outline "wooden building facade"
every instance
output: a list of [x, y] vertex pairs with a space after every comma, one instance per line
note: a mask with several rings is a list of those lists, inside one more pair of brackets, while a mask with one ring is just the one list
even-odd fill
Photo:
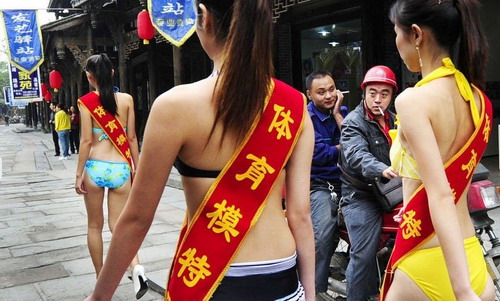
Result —
[[[63, 75], [63, 88], [55, 94], [52, 100], [74, 106], [78, 97], [88, 92], [89, 88], [83, 69], [86, 58], [95, 53], [106, 52], [113, 61], [116, 71], [116, 85], [120, 90], [131, 94], [135, 101], [138, 135], [141, 137], [152, 103], [157, 96], [175, 85], [199, 80], [209, 75], [212, 68], [210, 59], [206, 56], [195, 34], [179, 49], [172, 45], [157, 33], [149, 45], [144, 45], [137, 35], [137, 15], [146, 5], [146, 0], [50, 0], [49, 9], [56, 12], [57, 20], [42, 26], [46, 61], [41, 68], [43, 81], [48, 83], [48, 73], [55, 68]], [[396, 48], [393, 25], [388, 18], [388, 12], [393, 0], [272, 0], [274, 22], [274, 57], [276, 77], [305, 92], [304, 79], [311, 71], [322, 69], [331, 71], [339, 89], [348, 92], [344, 101], [352, 110], [361, 100], [360, 84], [365, 71], [372, 66], [380, 64], [387, 65], [395, 71], [401, 90], [416, 83], [418, 75], [409, 72], [402, 63]], [[483, 0], [481, 14], [490, 44], [490, 53], [494, 53], [500, 43], [500, 33], [493, 30], [500, 22], [493, 12], [500, 10], [500, 4], [493, 0]], [[495, 72], [500, 66], [500, 60], [490, 55], [494, 59], [488, 71], [488, 93], [492, 99], [500, 98], [500, 76]], [[48, 109], [39, 104], [40, 117], [43, 127], [48, 129], [46, 122]], [[496, 110], [500, 112], [500, 105]]]

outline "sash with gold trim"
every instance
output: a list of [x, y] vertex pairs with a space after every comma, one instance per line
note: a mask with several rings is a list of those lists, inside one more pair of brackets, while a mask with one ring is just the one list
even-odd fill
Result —
[[[423, 185], [420, 185], [411, 197], [405, 208], [397, 234], [394, 248], [386, 270], [380, 296], [380, 300], [384, 300], [392, 282], [393, 274], [400, 262], [417, 250], [435, 235], [430, 213], [427, 194]], [[459, 201], [471, 179], [474, 171], [484, 152], [488, 143], [491, 131], [492, 113], [492, 107], [491, 102], [483, 92], [476, 88], [479, 93], [483, 110], [480, 115], [476, 108], [477, 117], [472, 119], [477, 120], [476, 128], [474, 132], [463, 147], [444, 165], [447, 178], [449, 179], [450, 187], [454, 196], [455, 204]], [[470, 105], [473, 112], [474, 110], [475, 102], [472, 95], [472, 91], [469, 87], [470, 92], [467, 100], [474, 103]], [[461, 90], [465, 84], [465, 77], [457, 80]], [[445, 66], [452, 63], [445, 60]], [[463, 76], [461, 73], [454, 76], [459, 77]]]
[[266, 204], [268, 196], [287, 161], [298, 139], [305, 118], [305, 98], [301, 93], [277, 80], [273, 80], [266, 101], [266, 107], [261, 117], [256, 119], [247, 135], [207, 192], [203, 201], [189, 224], [183, 226], [170, 272], [165, 300], [177, 301], [190, 300], [209, 300], [223, 278], [245, 237], [258, 219]]
[[84, 106], [88, 110], [92, 117], [101, 128], [118, 151], [128, 163], [131, 169], [134, 170], [134, 163], [132, 159], [132, 155], [128, 139], [124, 128], [118, 119], [113, 115], [105, 111], [105, 110], [102, 106], [99, 95], [94, 92], [89, 92], [77, 101]]

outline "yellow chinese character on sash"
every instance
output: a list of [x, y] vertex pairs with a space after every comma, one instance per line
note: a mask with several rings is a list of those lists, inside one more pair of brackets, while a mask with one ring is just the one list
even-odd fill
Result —
[[113, 133], [115, 129], [118, 129], [118, 126], [116, 124], [116, 120], [112, 120], [107, 123], [105, 127], [109, 128], [111, 133]]
[[239, 208], [235, 210], [235, 206], [226, 207], [227, 201], [223, 199], [222, 203], [217, 203], [213, 206], [217, 209], [213, 212], [205, 214], [207, 217], [212, 219], [206, 228], [211, 229], [217, 234], [224, 233], [225, 238], [227, 242], [230, 242], [231, 236], [235, 237], [240, 233], [235, 228], [242, 217], [243, 217], [241, 213]]
[[127, 150], [125, 153], [126, 158], [130, 158], [131, 156], [131, 151], [132, 150], [128, 149]]
[[183, 281], [188, 287], [192, 287], [196, 285], [198, 281], [206, 278], [206, 277], [211, 275], [211, 272], [209, 270], [210, 266], [207, 262], [207, 256], [205, 255], [201, 257], [195, 257], [196, 253], [196, 248], [190, 248], [184, 252], [180, 258], [178, 259], [178, 263], [182, 265], [177, 274], [177, 277], [180, 277], [187, 272], [183, 277]]
[[106, 113], [103, 107], [102, 106], [98, 106], [93, 112], [99, 116], [97, 117], [101, 117], [100, 118], [104, 116], [105, 114], [106, 116]]
[[[274, 108], [275, 114], [272, 122], [269, 128], [268, 127], [268, 132], [271, 132], [274, 128], [277, 132], [277, 139], [280, 140], [284, 135], [287, 140], [291, 140], [290, 124], [294, 124], [294, 120], [290, 116], [291, 112], [289, 109], [285, 114], [284, 107], [276, 104], [275, 103]], [[280, 116], [281, 120], [277, 121]]]
[[462, 164], [462, 167], [461, 167], [463, 171], [467, 171], [467, 175], [466, 178], [468, 179], [471, 175], [475, 168], [477, 164], [477, 154], [473, 148], [471, 151], [471, 157], [468, 163], [466, 164]]
[[453, 187], [451, 191], [452, 193], [453, 199], [455, 200], [456, 199], [456, 195], [457, 193], [455, 189]]
[[126, 137], [122, 134], [116, 139], [116, 144], [117, 142], [118, 146], [122, 146], [126, 141]]
[[483, 137], [483, 139], [485, 143], [488, 143], [490, 135], [491, 129], [491, 123], [490, 119], [488, 115], [486, 115], [486, 119], [485, 126], [483, 130], [484, 139]]
[[402, 235], [404, 239], [408, 239], [408, 238], [421, 236], [420, 230], [422, 230], [421, 225], [421, 220], [418, 220], [414, 219], [416, 213], [414, 210], [410, 210], [412, 211], [406, 212], [403, 216], [403, 221], [400, 226], [400, 227], [404, 229], [402, 231]]
[[244, 179], [248, 179], [254, 182], [251, 187], [252, 190], [256, 190], [265, 177], [266, 173], [272, 174], [276, 171], [266, 162], [266, 157], [259, 158], [252, 154], [247, 154], [246, 158], [254, 161], [249, 168], [244, 174], [236, 174], [236, 180], [241, 181]]

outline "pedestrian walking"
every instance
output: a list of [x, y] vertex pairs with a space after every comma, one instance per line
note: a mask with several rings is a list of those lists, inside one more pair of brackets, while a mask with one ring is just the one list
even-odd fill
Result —
[[[279, 81], [272, 78], [272, 2], [267, 0], [195, 0], [194, 4], [197, 14], [197, 34], [206, 53], [213, 61], [213, 73], [203, 80], [187, 85], [177, 86], [155, 99], [146, 127], [140, 163], [128, 202], [116, 226], [106, 261], [93, 293], [87, 300], [110, 300], [129, 262], [137, 251], [153, 220], [157, 206], [174, 163], [182, 176], [187, 208], [186, 221], [172, 265], [165, 300], [315, 300], [314, 277], [314, 240], [310, 215], [309, 180], [314, 139], [313, 128], [305, 109], [305, 98], [302, 93]], [[285, 181], [287, 189], [286, 214], [282, 206], [282, 192]]]
[[422, 78], [415, 87], [407, 89], [397, 97], [396, 104], [399, 120], [398, 132], [391, 149], [391, 159], [393, 167], [403, 179], [403, 195], [404, 207], [397, 217], [401, 222], [384, 283], [382, 300], [495, 300], [493, 283], [489, 275], [481, 247], [468, 211], [467, 200], [468, 190], [474, 170], [486, 148], [491, 131], [492, 107], [490, 100], [480, 88], [484, 86], [484, 74], [486, 63], [487, 44], [480, 26], [479, 0], [397, 0], [390, 9], [390, 17], [395, 26], [397, 48], [402, 59], [410, 71], [422, 73]]
[[[105, 53], [88, 57], [85, 68], [89, 85], [95, 88], [96, 92], [91, 92], [81, 97], [78, 102], [80, 111], [82, 134], [79, 151], [75, 187], [77, 193], [83, 194], [87, 211], [88, 225], [88, 247], [97, 276], [100, 276], [103, 265], [103, 249], [102, 232], [104, 224], [103, 204], [105, 189], [107, 189], [108, 223], [110, 231], [114, 233], [116, 223], [124, 207], [131, 188], [132, 177], [135, 171], [139, 156], [135, 125], [134, 101], [129, 94], [113, 91], [112, 79], [114, 74], [112, 63]], [[134, 291], [137, 299], [141, 298], [148, 290], [144, 268], [139, 262], [137, 251], [128, 261], [134, 285]]]
[[59, 160], [68, 160], [70, 155], [69, 154], [69, 133], [71, 125], [70, 124], [70, 118], [65, 109], [64, 104], [60, 103], [56, 107], [55, 112], [54, 123], [54, 127], [59, 139], [60, 147], [62, 148], [63, 154], [59, 158]]

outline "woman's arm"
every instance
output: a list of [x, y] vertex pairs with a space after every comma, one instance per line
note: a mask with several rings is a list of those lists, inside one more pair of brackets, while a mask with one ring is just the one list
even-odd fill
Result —
[[135, 126], [135, 117], [134, 102], [132, 96], [125, 94], [127, 97], [128, 112], [127, 121], [127, 137], [129, 141], [130, 146], [132, 155], [132, 159], [134, 163], [134, 168], [136, 171], [139, 161], [139, 155], [138, 144]]
[[[159, 96], [154, 103], [146, 126], [143, 146], [141, 154], [141, 162], [138, 167], [136, 177], [126, 204], [117, 222], [105, 263], [100, 273], [93, 294], [86, 300], [110, 300], [130, 262], [137, 252], [152, 222], [171, 169], [176, 156], [182, 144], [184, 135], [182, 123], [183, 114], [177, 114], [183, 110], [168, 99], [166, 93]], [[175, 129], [167, 125], [175, 125]]]
[[432, 222], [443, 253], [453, 289], [458, 300], [463, 296], [473, 294], [470, 283], [469, 274], [461, 230], [451, 189], [446, 176], [439, 146], [432, 126], [440, 126], [438, 121], [432, 123], [431, 116], [436, 104], [429, 101], [423, 101], [423, 99], [434, 99], [432, 95], [423, 95], [421, 89], [415, 89], [409, 93], [401, 94], [396, 103], [396, 107], [400, 120], [400, 124], [403, 134], [416, 161], [421, 179], [427, 193]]
[[314, 133], [312, 123], [308, 115], [307, 115], [304, 123], [304, 127], [297, 144], [287, 164], [286, 171], [287, 207], [286, 214], [291, 231], [294, 237], [297, 249], [299, 278], [304, 287], [306, 295], [306, 300], [315, 300], [315, 257], [314, 236], [312, 226], [310, 210], [310, 173], [314, 143]]
[[76, 176], [75, 189], [78, 194], [86, 193], [85, 187], [83, 185], [83, 176], [84, 168], [85, 164], [88, 159], [91, 147], [92, 141], [92, 118], [88, 110], [79, 104], [78, 104], [81, 114], [81, 134], [79, 150], [78, 160], [76, 172]]

